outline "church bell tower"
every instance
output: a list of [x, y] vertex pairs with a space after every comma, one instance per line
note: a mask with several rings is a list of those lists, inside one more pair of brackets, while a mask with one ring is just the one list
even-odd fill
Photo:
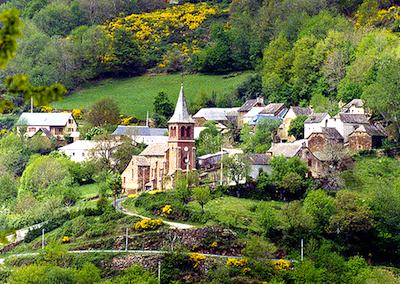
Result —
[[174, 174], [177, 170], [188, 171], [195, 169], [195, 161], [196, 157], [195, 153], [194, 126], [195, 124], [187, 109], [187, 105], [184, 93], [184, 88], [182, 83], [180, 92], [175, 109], [174, 114], [168, 122], [169, 136], [168, 144], [169, 146], [169, 174]]

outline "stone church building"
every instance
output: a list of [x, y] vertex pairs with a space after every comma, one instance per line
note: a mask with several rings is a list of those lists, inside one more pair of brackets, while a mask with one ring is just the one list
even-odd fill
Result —
[[168, 123], [168, 142], [149, 145], [143, 152], [136, 156], [133, 156], [129, 164], [122, 174], [122, 188], [129, 194], [136, 193], [144, 190], [172, 188], [175, 175], [177, 171], [187, 172], [194, 169], [196, 164], [194, 132], [194, 128], [195, 122], [189, 114], [187, 108], [183, 85], [182, 85], [174, 113]]

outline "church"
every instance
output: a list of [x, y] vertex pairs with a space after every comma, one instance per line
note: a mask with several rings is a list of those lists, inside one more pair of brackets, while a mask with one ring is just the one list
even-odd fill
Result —
[[168, 189], [173, 187], [173, 181], [175, 176], [178, 171], [184, 172], [193, 170], [196, 164], [194, 132], [194, 128], [195, 122], [189, 114], [185, 97], [183, 85], [182, 85], [173, 116], [168, 120], [168, 142], [164, 143], [152, 144], [143, 150], [139, 155], [133, 156], [129, 164], [122, 174], [122, 188], [129, 194], [133, 194], [144, 190], [161, 189]]

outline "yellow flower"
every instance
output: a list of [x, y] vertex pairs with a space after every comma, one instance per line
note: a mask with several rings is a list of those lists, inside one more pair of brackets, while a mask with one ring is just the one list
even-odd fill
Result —
[[197, 268], [199, 266], [206, 260], [206, 256], [203, 255], [198, 253], [191, 253], [189, 256], [189, 257], [193, 264], [193, 268]]
[[143, 220], [136, 222], [133, 227], [135, 229], [133, 230], [140, 231], [151, 230], [155, 229], [159, 227], [163, 224], [163, 221], [159, 219], [143, 219]]
[[281, 259], [274, 261], [271, 262], [274, 264], [274, 269], [279, 271], [282, 270], [289, 270], [291, 266], [291, 262], [287, 260]]
[[62, 238], [62, 242], [65, 243], [69, 243], [70, 241], [70, 237], [69, 236], [65, 236]]
[[247, 266], [248, 262], [249, 261], [245, 258], [228, 258], [226, 263], [228, 266], [237, 267], [243, 267]]
[[172, 206], [170, 205], [166, 205], [161, 209], [163, 210], [161, 210], [163, 214], [168, 215], [170, 215], [172, 212]]
[[218, 244], [215, 240], [211, 245], [212, 248], [216, 248], [218, 245]]

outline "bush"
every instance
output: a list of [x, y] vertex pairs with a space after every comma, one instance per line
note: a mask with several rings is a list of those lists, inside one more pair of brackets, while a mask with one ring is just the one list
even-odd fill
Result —
[[64, 215], [58, 216], [52, 219], [50, 219], [40, 228], [35, 229], [28, 231], [28, 232], [24, 240], [24, 242], [29, 243], [38, 237], [42, 235], [42, 229], [45, 229], [45, 233], [47, 233], [53, 230], [62, 226], [66, 221], [70, 220], [70, 216], [69, 213], [64, 213]]
[[163, 222], [161, 219], [144, 219], [140, 221], [139, 221], [134, 224], [133, 229], [137, 231], [145, 231], [154, 230], [162, 226]]

